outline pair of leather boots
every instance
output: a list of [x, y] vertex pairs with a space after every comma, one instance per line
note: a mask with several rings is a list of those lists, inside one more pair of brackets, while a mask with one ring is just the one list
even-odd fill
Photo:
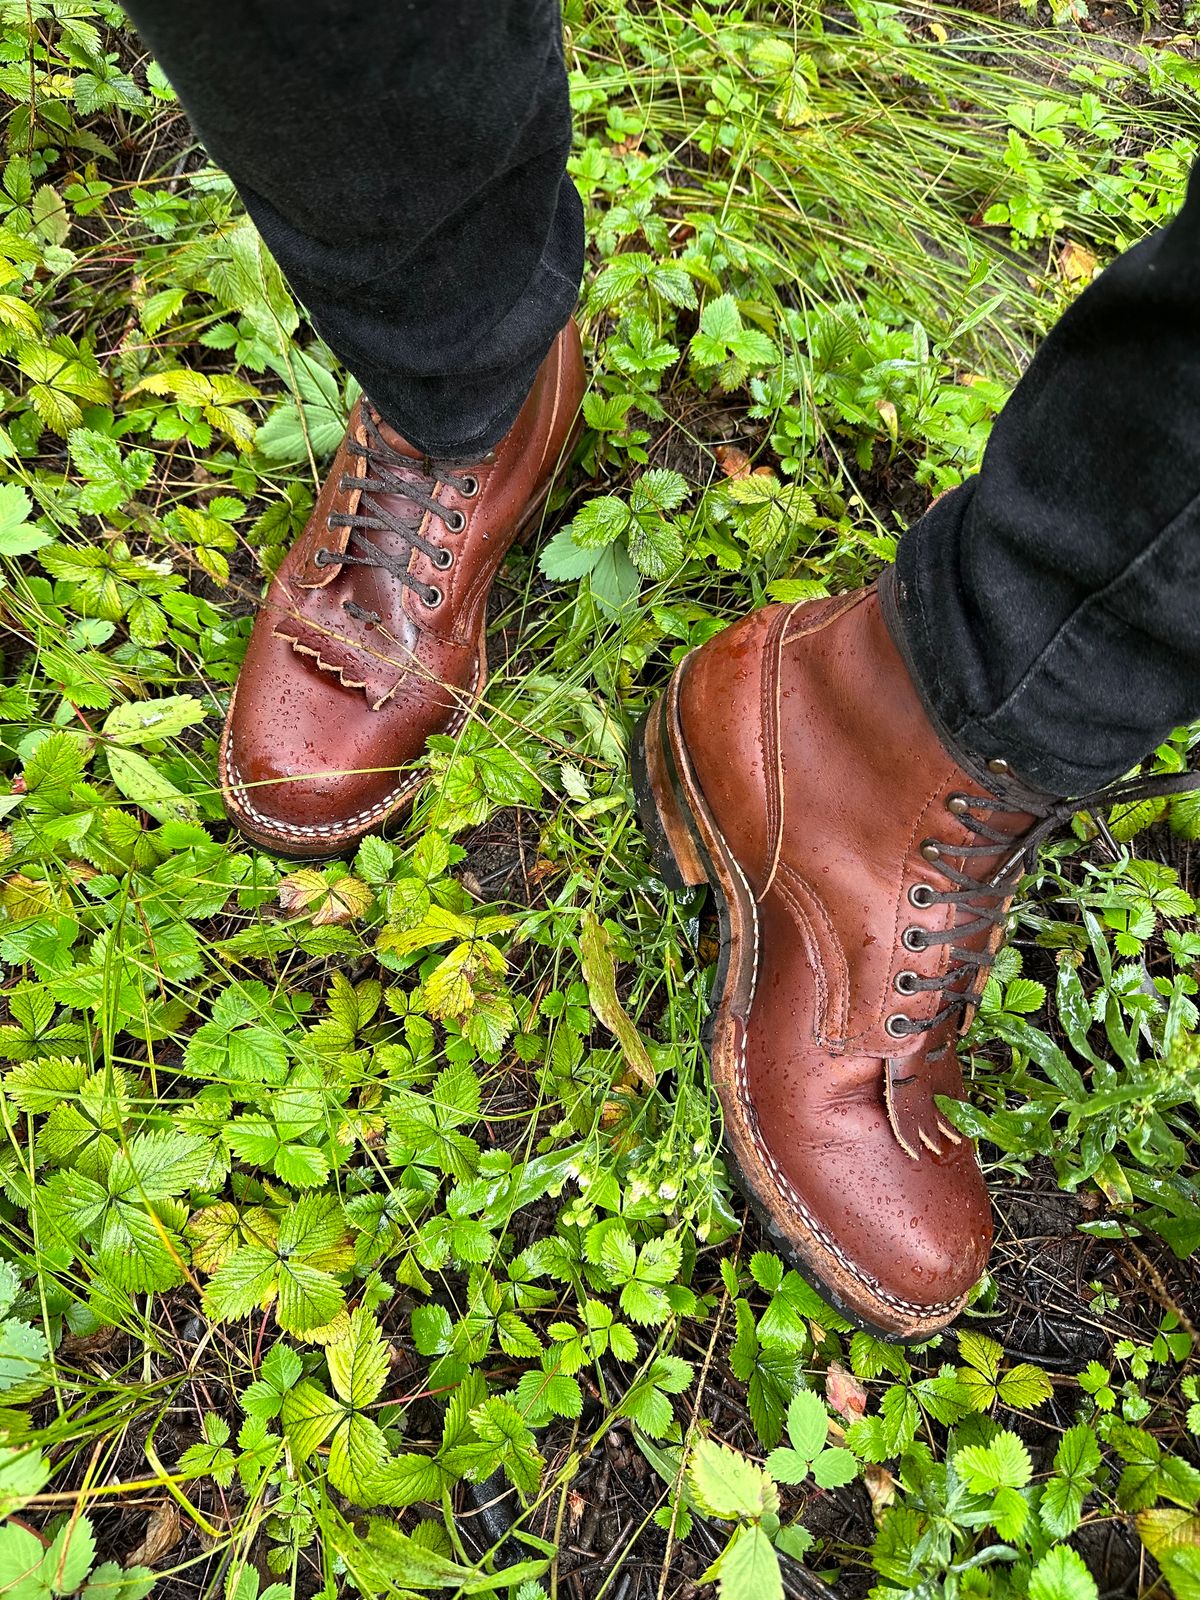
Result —
[[[887, 1338], [927, 1338], [953, 1319], [986, 1266], [991, 1238], [990, 1207], [974, 1146], [947, 1121], [936, 1100], [964, 1094], [956, 1047], [1002, 939], [1010, 902], [1031, 845], [1067, 807], [1023, 788], [1001, 759], [980, 765], [946, 748], [928, 718], [887, 625], [888, 581], [878, 588], [793, 606], [769, 606], [719, 634], [683, 661], [638, 734], [633, 762], [639, 806], [663, 875], [672, 886], [711, 884], [720, 910], [722, 941], [708, 1041], [729, 1156], [749, 1200], [777, 1244], [847, 1317]], [[231, 819], [253, 842], [286, 855], [327, 858], [405, 812], [421, 779], [412, 773], [430, 735], [454, 733], [484, 694], [487, 594], [506, 551], [537, 519], [575, 438], [585, 375], [574, 325], [559, 336], [512, 431], [488, 458], [468, 465], [431, 462], [360, 402], [308, 525], [274, 578], [255, 626], [220, 746], [220, 780]]]

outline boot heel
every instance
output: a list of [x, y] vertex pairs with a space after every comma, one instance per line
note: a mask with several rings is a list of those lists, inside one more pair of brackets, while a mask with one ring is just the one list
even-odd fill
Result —
[[666, 725], [669, 698], [665, 694], [655, 701], [637, 729], [631, 754], [633, 783], [640, 820], [661, 878], [667, 887], [677, 892], [709, 882], [709, 876], [674, 781]]

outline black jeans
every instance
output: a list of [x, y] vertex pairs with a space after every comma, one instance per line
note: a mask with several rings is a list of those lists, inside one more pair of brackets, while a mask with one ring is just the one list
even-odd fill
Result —
[[548, 350], [575, 305], [583, 271], [583, 204], [565, 173], [571, 123], [558, 0], [134, 0], [126, 9], [169, 77], [206, 148], [233, 178], [249, 213], [321, 333], [386, 418], [414, 443], [445, 460], [477, 458], [507, 433]]
[[[556, 0], [134, 0], [128, 7], [214, 156], [232, 175], [256, 224], [321, 332], [387, 418], [414, 442], [443, 457], [479, 455], [508, 431], [542, 359], [574, 305], [583, 263], [582, 205], [564, 172], [571, 122]], [[997, 423], [979, 476], [939, 502], [900, 542], [893, 627], [934, 720], [959, 748], [984, 759], [1003, 755], [1029, 784], [1066, 796], [1119, 776], [1179, 724], [1200, 717], [1200, 179], [1194, 179], [1188, 203], [1174, 224], [1125, 255], [1081, 296], [1046, 342]]]

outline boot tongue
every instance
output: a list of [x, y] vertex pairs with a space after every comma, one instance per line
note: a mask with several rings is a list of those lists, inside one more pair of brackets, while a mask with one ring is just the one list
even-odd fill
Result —
[[384, 420], [380, 414], [364, 400], [364, 405], [368, 406], [370, 414], [383, 440], [392, 451], [410, 458], [416, 463], [422, 463], [427, 459], [425, 453], [413, 445]]

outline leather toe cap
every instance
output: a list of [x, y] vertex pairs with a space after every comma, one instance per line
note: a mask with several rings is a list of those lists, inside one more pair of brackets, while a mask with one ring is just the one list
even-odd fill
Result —
[[237, 824], [258, 841], [297, 854], [327, 854], [382, 820], [400, 803], [413, 778], [408, 768], [424, 749], [423, 731], [401, 716], [373, 713], [358, 690], [345, 687], [334, 677], [300, 665], [290, 646], [272, 633], [259, 618], [222, 740], [221, 776], [227, 807]]
[[863, 1060], [859, 1092], [822, 1098], [810, 1073], [790, 1070], [777, 1059], [750, 1065], [749, 1084], [756, 1115], [754, 1135], [776, 1191], [768, 1208], [779, 1227], [845, 1305], [852, 1305], [876, 1326], [910, 1333], [949, 1320], [985, 1270], [992, 1239], [991, 1205], [972, 1142], [943, 1136], [936, 1152], [923, 1145], [915, 1155], [900, 1146], [889, 1119], [883, 1088], [883, 1062]]

